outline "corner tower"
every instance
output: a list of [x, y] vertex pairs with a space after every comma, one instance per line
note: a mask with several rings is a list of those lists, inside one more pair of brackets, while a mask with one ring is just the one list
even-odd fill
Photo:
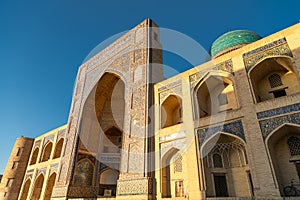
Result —
[[153, 96], [153, 84], [163, 79], [161, 45], [159, 41], [159, 31], [157, 26], [152, 20], [147, 19], [124, 35], [84, 64], [79, 68], [69, 117], [65, 142], [59, 168], [58, 176], [53, 193], [52, 199], [60, 199], [88, 197], [89, 198], [114, 196], [118, 199], [129, 199], [130, 195], [137, 199], [152, 199], [153, 189], [153, 174], [154, 158], [150, 155], [154, 148], [153, 131], [151, 124], [155, 121], [152, 114]]
[[17, 138], [9, 159], [1, 181], [0, 188], [0, 193], [2, 198], [3, 196], [3, 200], [7, 200], [18, 199], [23, 179], [26, 169], [30, 154], [33, 143], [34, 140], [30, 138], [20, 137], [21, 138]]

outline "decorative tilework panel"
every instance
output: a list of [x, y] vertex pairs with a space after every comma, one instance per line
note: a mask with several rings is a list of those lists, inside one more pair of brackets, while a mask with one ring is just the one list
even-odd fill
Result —
[[158, 89], [159, 93], [160, 92], [163, 90], [169, 89], [177, 85], [180, 85], [181, 84], [181, 80], [180, 80], [173, 82], [167, 85], [163, 86], [159, 88]]
[[300, 103], [298, 103], [296, 104], [290, 105], [274, 109], [261, 112], [257, 113], [257, 114], [258, 119], [267, 118], [265, 117], [270, 117], [283, 114], [291, 112], [299, 111], [300, 109]]
[[300, 113], [294, 113], [296, 114], [292, 114], [278, 117], [270, 119], [263, 120], [259, 122], [262, 133], [264, 139], [273, 131], [280, 126], [286, 123], [289, 123], [300, 124]]
[[293, 57], [292, 53], [287, 43], [285, 38], [281, 38], [283, 39], [278, 40], [251, 51], [244, 54], [243, 55], [244, 63], [247, 71], [248, 71], [259, 62], [265, 58], [267, 57], [274, 56], [286, 56]]
[[53, 198], [65, 197], [66, 196], [68, 187], [66, 186], [57, 186], [53, 188], [52, 197]]
[[197, 83], [197, 81], [203, 77], [207, 72], [214, 70], [219, 71], [219, 70], [224, 71], [229, 73], [234, 74], [233, 69], [233, 67], [232, 60], [230, 59], [215, 65], [215, 66], [209, 69], [201, 71], [192, 75], [189, 77], [191, 85], [192, 86]]
[[118, 180], [117, 187], [118, 187], [117, 190], [118, 195], [137, 195], [148, 194], [152, 194], [152, 179], [142, 178], [143, 179], [125, 180]]
[[86, 159], [78, 163], [78, 164], [76, 167], [74, 175], [74, 185], [79, 186], [90, 186], [92, 185], [93, 177], [94, 167], [92, 163]]
[[236, 121], [232, 122], [215, 126], [210, 127], [203, 129], [199, 129], [197, 130], [198, 138], [199, 141], [198, 141], [200, 148], [204, 141], [206, 140], [218, 132], [224, 132], [233, 134], [239, 137], [245, 141], [244, 131], [241, 119]]
[[97, 196], [97, 192], [98, 188], [96, 187], [86, 187], [83, 186], [79, 187], [70, 187], [68, 192], [68, 196], [71, 197], [89, 197], [87, 198], [91, 197], [95, 197]]

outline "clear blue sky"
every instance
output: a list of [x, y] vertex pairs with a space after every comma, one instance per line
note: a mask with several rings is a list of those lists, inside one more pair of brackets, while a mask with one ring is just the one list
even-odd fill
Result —
[[[0, 89], [1, 93], [0, 104], [0, 175], [4, 170], [5, 166], [16, 138], [22, 135], [29, 137], [35, 137], [50, 130], [66, 123], [70, 106], [74, 82], [77, 70], [87, 54], [98, 44], [114, 34], [130, 29], [146, 18], [152, 18], [159, 26], [176, 30], [186, 34], [196, 40], [208, 50], [212, 42], [220, 35], [227, 31], [237, 29], [246, 29], [254, 31], [262, 36], [266, 36], [299, 22], [300, 16], [300, 4], [299, 0], [289, 1], [264, 1], [260, 0], [238, 1], [227, 1], [221, 0], [209, 1], [193, 0], [195, 1], [159, 0], [146, 1], [142, 0], [112, 0], [108, 1], [100, 0], [82, 0], [18, 1], [12, 0], [6, 1], [0, 0]], [[183, 61], [178, 62], [171, 59], [172, 56], [165, 56], [165, 62], [181, 71], [187, 68]]]

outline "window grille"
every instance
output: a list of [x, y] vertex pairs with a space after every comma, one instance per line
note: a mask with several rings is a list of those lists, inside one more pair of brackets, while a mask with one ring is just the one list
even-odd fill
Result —
[[178, 153], [177, 153], [174, 158], [174, 172], [182, 172], [182, 156]]
[[273, 88], [283, 85], [282, 82], [280, 75], [276, 74], [274, 74], [269, 77], [269, 81], [271, 88]]
[[300, 139], [296, 137], [293, 136], [289, 138], [288, 141], [287, 141], [291, 156], [293, 156], [300, 155]]

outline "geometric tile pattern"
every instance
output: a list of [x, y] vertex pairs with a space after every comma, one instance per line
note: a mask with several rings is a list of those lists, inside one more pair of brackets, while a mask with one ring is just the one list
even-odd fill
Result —
[[270, 110], [264, 111], [257, 113], [257, 118], [260, 119], [274, 116], [283, 114], [292, 112], [299, 111], [300, 109], [300, 103], [295, 104], [291, 105], [290, 105], [274, 109]]
[[286, 115], [274, 118], [263, 120], [259, 122], [261, 131], [264, 139], [273, 131], [280, 126], [285, 123], [290, 123], [299, 124], [300, 126], [300, 113], [296, 113], [294, 114]]
[[152, 194], [152, 179], [150, 178], [142, 178], [144, 179], [126, 180], [118, 180], [117, 187], [118, 187], [117, 192], [118, 194], [116, 195], [137, 195], [148, 194]]
[[210, 71], [220, 71], [218, 70], [224, 71], [230, 73], [234, 75], [233, 68], [232, 60], [230, 59], [223, 62], [219, 63], [215, 65], [209, 69], [205, 70], [201, 70], [201, 71], [194, 74], [189, 77], [190, 83], [192, 88], [195, 83], [198, 83], [198, 79], [199, 80]]
[[241, 120], [237, 120], [229, 123], [218, 125], [202, 129], [198, 129], [197, 132], [199, 141], [198, 142], [200, 148], [204, 141], [211, 137], [213, 135], [219, 132], [223, 132], [230, 133], [239, 137], [243, 140], [245, 141], [244, 131], [243, 127], [242, 122]]
[[251, 51], [243, 54], [243, 58], [244, 62], [247, 72], [259, 62], [265, 58], [267, 57], [274, 56], [282, 56], [282, 55], [286, 56], [293, 57], [292, 53], [289, 47], [285, 38], [283, 38], [278, 40], [277, 40], [258, 48]]

